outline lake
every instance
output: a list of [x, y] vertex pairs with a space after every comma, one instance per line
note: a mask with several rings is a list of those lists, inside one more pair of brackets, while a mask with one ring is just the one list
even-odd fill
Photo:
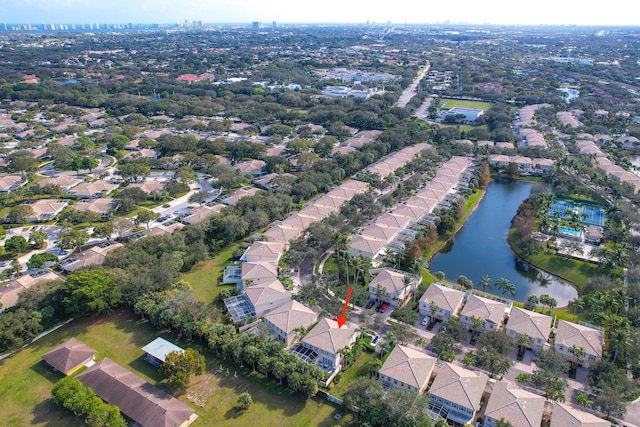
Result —
[[[523, 262], [511, 249], [506, 240], [511, 221], [522, 201], [530, 195], [532, 183], [520, 181], [507, 182], [493, 181], [488, 187], [485, 196], [477, 208], [470, 216], [462, 228], [431, 261], [430, 272], [444, 271], [447, 279], [455, 282], [459, 275], [464, 275], [473, 281], [475, 287], [480, 289], [478, 284], [483, 276], [488, 275], [494, 284], [501, 276], [516, 285], [517, 291], [515, 299], [524, 303], [529, 295], [548, 294], [556, 299], [559, 307], [567, 305], [568, 301], [577, 297], [577, 291], [565, 281], [538, 270]], [[499, 292], [487, 289], [487, 291], [504, 296]]]

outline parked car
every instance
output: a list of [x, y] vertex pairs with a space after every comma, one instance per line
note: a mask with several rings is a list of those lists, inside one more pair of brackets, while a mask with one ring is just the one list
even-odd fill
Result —
[[365, 306], [365, 309], [371, 309], [375, 304], [376, 303], [375, 300], [369, 300]]
[[421, 322], [421, 323], [423, 326], [427, 326], [429, 324], [430, 320], [429, 316], [425, 316]]
[[379, 311], [380, 313], [384, 313], [387, 309], [388, 308], [388, 304], [387, 303], [383, 303], [380, 308]]
[[379, 337], [380, 336], [376, 335], [372, 338], [371, 342], [371, 346], [374, 346], [375, 347], [379, 341]]

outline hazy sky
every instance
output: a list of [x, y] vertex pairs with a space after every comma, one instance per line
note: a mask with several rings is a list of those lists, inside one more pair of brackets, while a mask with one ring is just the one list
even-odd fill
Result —
[[270, 0], [0, 0], [0, 22], [15, 23], [55, 23], [59, 24], [84, 23], [171, 23], [198, 20], [208, 23], [241, 22], [261, 21], [266, 22], [309, 22], [362, 23], [367, 21], [376, 22], [410, 23], [459, 22], [502, 24], [566, 24], [589, 25], [640, 25], [640, 17], [630, 10], [631, 0], [612, 0], [595, 3], [573, 0], [399, 0], [322, 0], [318, 1]]

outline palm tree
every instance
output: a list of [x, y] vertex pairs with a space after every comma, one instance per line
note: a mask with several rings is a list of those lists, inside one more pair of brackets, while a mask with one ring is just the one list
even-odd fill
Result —
[[583, 347], [579, 347], [574, 344], [568, 351], [574, 356], [575, 360], [572, 360], [572, 368], [577, 368], [577, 366], [581, 359], [586, 355], [586, 351]]
[[411, 271], [416, 274], [421, 274], [422, 269], [423, 270], [428, 269], [429, 265], [428, 261], [426, 257], [417, 257], [412, 260], [410, 268]]
[[520, 354], [524, 354], [525, 350], [528, 348], [529, 344], [529, 336], [525, 333], [520, 336], [518, 342], [519, 352]]
[[415, 344], [416, 346], [421, 347], [426, 347], [427, 343], [427, 341], [424, 337], [420, 337], [416, 339]]
[[436, 320], [436, 317], [435, 317], [438, 312], [440, 308], [436, 302], [435, 301], [431, 301], [429, 305], [430, 312], [430, 316], [433, 322], [434, 321]]
[[516, 286], [507, 279], [500, 277], [502, 278], [499, 278], [495, 285], [497, 289], [502, 290], [502, 293], [505, 294], [509, 293], [512, 297], [515, 297], [516, 293]]
[[486, 292], [487, 288], [492, 289], [492, 282], [489, 276], [488, 275], [484, 275], [481, 279], [479, 283], [483, 290], [484, 291]]
[[469, 318], [472, 322], [472, 332], [474, 336], [477, 336], [481, 331], [482, 326], [483, 328], [484, 323], [483, 319], [474, 315], [473, 315]]
[[628, 327], [621, 327], [613, 330], [609, 329], [609, 337], [608, 348], [610, 353], [613, 352], [613, 361], [615, 362], [620, 354], [624, 355], [630, 350], [634, 347], [635, 343], [632, 339], [630, 331]]

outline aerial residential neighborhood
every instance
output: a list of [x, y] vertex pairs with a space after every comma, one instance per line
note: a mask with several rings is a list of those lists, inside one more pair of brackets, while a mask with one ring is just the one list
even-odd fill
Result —
[[[137, 5], [124, 8], [114, 24], [87, 14], [98, 6], [71, 0], [53, 11], [42, 2], [12, 3], [0, 26], [0, 374], [0, 420], [14, 426], [311, 426], [640, 427], [640, 128], [638, 28], [631, 26], [473, 24], [450, 20], [425, 24], [411, 15], [401, 23], [365, 20], [379, 7], [359, 11], [354, 23], [340, 23], [353, 5], [344, 4], [329, 21], [263, 22], [250, 18], [209, 24], [211, 5], [201, 3], [199, 20], [178, 19], [192, 4], [168, 20], [157, 4], [140, 20]], [[59, 23], [61, 10], [77, 23]], [[275, 2], [274, 10], [302, 13]], [[108, 19], [118, 7], [104, 4]]]

